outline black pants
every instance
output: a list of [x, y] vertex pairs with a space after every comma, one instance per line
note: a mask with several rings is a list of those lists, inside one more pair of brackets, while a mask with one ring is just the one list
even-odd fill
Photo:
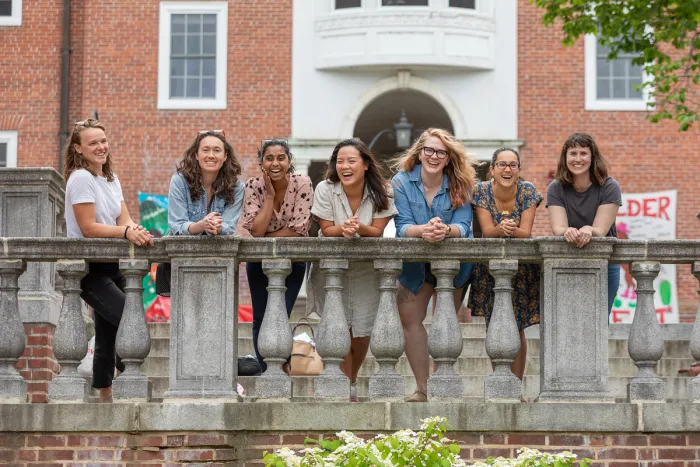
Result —
[[[267, 303], [268, 291], [267, 293], [268, 279], [263, 271], [261, 262], [246, 262], [246, 268], [251, 297], [253, 312], [253, 323], [252, 328], [254, 349], [258, 360], [260, 362], [262, 373], [266, 370], [267, 366], [260, 354], [258, 348], [258, 338], [264, 315]], [[290, 316], [303, 281], [306, 267], [306, 263], [302, 262], [292, 262], [292, 271], [285, 281], [286, 290], [285, 295], [286, 308], [288, 317]]]
[[115, 366], [121, 371], [125, 370], [120, 358], [116, 355], [115, 344], [118, 328], [123, 312], [125, 300], [124, 288], [125, 284], [125, 277], [120, 273], [118, 263], [88, 263], [88, 273], [81, 281], [81, 298], [94, 309], [95, 339], [95, 348], [93, 362], [93, 370], [92, 387], [100, 389], [110, 387], [114, 376]]

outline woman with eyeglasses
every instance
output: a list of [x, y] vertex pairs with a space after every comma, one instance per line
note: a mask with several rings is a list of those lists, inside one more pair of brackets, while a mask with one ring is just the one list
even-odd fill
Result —
[[[337, 144], [333, 151], [324, 180], [318, 184], [315, 192], [312, 213], [320, 225], [319, 237], [340, 237], [351, 241], [363, 237], [381, 237], [386, 226], [396, 212], [391, 188], [374, 156], [365, 143], [358, 139], [348, 139]], [[341, 367], [351, 382], [350, 399], [353, 403], [358, 401], [356, 382], [358, 372], [367, 354], [371, 334], [379, 303], [379, 278], [371, 261], [351, 262], [344, 276], [343, 301], [351, 336], [351, 348]], [[314, 262], [309, 282], [307, 312], [322, 313], [325, 299], [325, 277]]]
[[[287, 141], [279, 139], [263, 140], [257, 154], [263, 177], [251, 177], [245, 185], [245, 201], [242, 225], [254, 237], [307, 237], [311, 221], [311, 208], [313, 200], [312, 182], [308, 176], [294, 173], [293, 157]], [[260, 262], [246, 262], [246, 270], [251, 296], [253, 312], [253, 323], [252, 327], [254, 348], [263, 373], [268, 368], [258, 350], [258, 337], [266, 309], [268, 294], [267, 290], [268, 280]], [[293, 262], [291, 272], [285, 280], [285, 301], [288, 316], [290, 316], [304, 279], [306, 267], [304, 262]], [[283, 368], [286, 373], [290, 372], [289, 363], [284, 363]]]
[[196, 137], [184, 155], [171, 179], [168, 197], [168, 230], [166, 235], [233, 235], [240, 216], [244, 197], [244, 183], [237, 178], [241, 173], [241, 166], [222, 130], [202, 130]]
[[[478, 183], [472, 201], [484, 238], [530, 238], [536, 210], [542, 200], [542, 196], [533, 184], [520, 179], [520, 156], [514, 148], [500, 148], [494, 152], [490, 165], [491, 180]], [[512, 371], [521, 381], [524, 374], [527, 350], [524, 329], [540, 322], [539, 299], [540, 267], [535, 264], [524, 264], [520, 263], [513, 281], [514, 292], [512, 296], [513, 307], [520, 335], [520, 352], [512, 365]], [[468, 305], [474, 316], [484, 316], [489, 327], [494, 305], [494, 281], [485, 263], [478, 263], [474, 267]]]
[[[153, 237], [141, 226], [132, 221], [125, 203], [120, 183], [114, 171], [114, 162], [110, 152], [105, 126], [96, 119], [88, 119], [83, 122], [77, 122], [63, 152], [65, 164], [64, 175], [66, 182], [65, 211], [68, 238], [123, 238], [138, 246], [153, 246]], [[125, 303], [125, 277], [119, 272], [119, 262], [89, 262], [87, 273], [81, 281], [81, 298], [94, 309], [95, 343], [93, 366], [92, 387], [99, 389], [100, 402], [112, 402], [112, 382], [116, 368], [123, 372], [124, 366], [116, 353], [115, 345], [117, 333]]]
[[[547, 206], [552, 230], [554, 235], [563, 237], [569, 243], [583, 249], [590, 241], [592, 237], [617, 237], [615, 222], [618, 210], [622, 203], [620, 186], [616, 180], [608, 175], [609, 171], [608, 163], [601, 154], [593, 138], [586, 133], [574, 133], [567, 139], [562, 148], [556, 172], [556, 178], [549, 186], [547, 192]], [[620, 264], [608, 264], [608, 314], [610, 314], [620, 281]]]
[[[440, 242], [448, 238], [473, 237], [471, 226], [472, 218], [472, 208], [470, 202], [476, 181], [474, 168], [464, 145], [446, 130], [435, 128], [426, 129], [409, 149], [394, 164], [399, 171], [392, 180], [398, 212], [396, 219], [397, 237], [421, 238], [428, 243]], [[407, 398], [407, 402], [426, 402], [429, 370], [428, 336], [423, 324], [429, 302], [437, 284], [437, 279], [431, 271], [428, 263], [404, 263], [399, 282], [397, 300], [405, 337], [405, 352], [415, 377], [417, 388], [413, 395]], [[456, 313], [461, 308], [462, 292], [471, 274], [472, 264], [462, 263], [454, 282], [454, 301]]]

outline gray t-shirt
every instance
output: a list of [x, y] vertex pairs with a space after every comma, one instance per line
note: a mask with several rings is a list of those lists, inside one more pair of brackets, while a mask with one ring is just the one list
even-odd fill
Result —
[[[562, 184], [556, 179], [548, 186], [546, 206], [560, 206], [565, 208], [568, 220], [569, 226], [579, 229], [584, 226], [593, 224], [598, 207], [607, 204], [615, 204], [622, 205], [620, 186], [614, 178], [608, 177], [602, 185], [592, 184], [585, 192], [577, 192], [571, 184]], [[617, 238], [616, 228], [614, 222], [606, 236]]]
[[112, 182], [107, 181], [105, 177], [95, 176], [85, 169], [78, 169], [71, 174], [66, 185], [65, 208], [66, 225], [68, 238], [84, 238], [77, 222], [73, 208], [74, 204], [95, 203], [95, 222], [113, 226], [117, 226], [116, 222], [121, 213], [121, 203], [123, 199], [122, 190], [116, 174]]

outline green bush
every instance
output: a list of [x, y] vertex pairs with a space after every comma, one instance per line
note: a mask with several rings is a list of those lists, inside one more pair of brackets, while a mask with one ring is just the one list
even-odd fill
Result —
[[[338, 439], [318, 441], [306, 438], [305, 448], [297, 452], [287, 448], [278, 449], [275, 453], [264, 453], [264, 461], [267, 467], [331, 467], [335, 466], [352, 467], [452, 467], [467, 466], [466, 462], [459, 457], [460, 449], [457, 443], [445, 437], [448, 427], [445, 417], [434, 417], [423, 420], [421, 431], [401, 430], [389, 435], [378, 435], [370, 440], [362, 439], [347, 431], [337, 433]], [[542, 452], [524, 447], [518, 450], [518, 457], [514, 459], [490, 458], [485, 462], [477, 462], [474, 466], [513, 467], [566, 467], [575, 465], [577, 456], [567, 451], [555, 454]], [[580, 467], [587, 467], [588, 458], [580, 461]]]

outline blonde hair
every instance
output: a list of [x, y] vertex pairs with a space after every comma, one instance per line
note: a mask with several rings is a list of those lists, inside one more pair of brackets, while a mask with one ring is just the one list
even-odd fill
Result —
[[[81, 133], [87, 129], [96, 128], [100, 129], [106, 133], [104, 125], [97, 119], [88, 118], [85, 121], [75, 125], [72, 134], [65, 147], [63, 153], [63, 157], [65, 165], [64, 170], [64, 180], [68, 181], [69, 176], [75, 171], [79, 169], [86, 169], [95, 176], [98, 176], [90, 166], [81, 153], [76, 152], [74, 145], [81, 145]], [[113, 167], [114, 167], [112, 156], [108, 151], [105, 164], [102, 167], [102, 175], [111, 183], [114, 179]]]
[[432, 136], [439, 138], [447, 149], [448, 155], [448, 162], [443, 170], [447, 176], [452, 209], [462, 206], [466, 202], [471, 200], [473, 190], [476, 184], [476, 172], [473, 166], [473, 162], [462, 142], [457, 139], [446, 130], [438, 128], [428, 128], [421, 135], [393, 164], [394, 169], [410, 172], [420, 161], [421, 155], [427, 139]]

